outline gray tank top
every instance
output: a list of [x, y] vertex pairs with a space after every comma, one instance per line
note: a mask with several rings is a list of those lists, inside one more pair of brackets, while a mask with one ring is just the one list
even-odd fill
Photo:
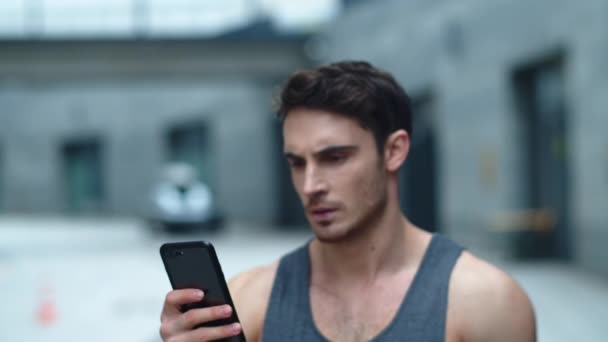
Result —
[[[463, 248], [443, 236], [435, 234], [426, 251], [420, 266], [408, 291], [391, 323], [371, 341], [378, 342], [399, 341], [426, 342], [445, 342], [445, 332], [449, 281], [452, 270], [463, 249]], [[281, 258], [275, 279], [265, 320], [262, 338], [264, 342], [327, 342], [314, 324], [310, 303], [309, 290], [309, 280], [310, 266], [308, 244], [307, 244]]]

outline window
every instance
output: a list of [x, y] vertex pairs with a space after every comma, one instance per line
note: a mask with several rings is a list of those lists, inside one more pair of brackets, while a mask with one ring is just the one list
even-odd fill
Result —
[[72, 212], [94, 212], [102, 209], [105, 200], [102, 158], [102, 152], [103, 148], [101, 142], [95, 139], [79, 139], [81, 140], [70, 141], [64, 144], [61, 149], [63, 169], [64, 187], [65, 198], [68, 210]]
[[195, 122], [194, 123], [182, 124], [176, 126], [169, 130], [167, 138], [168, 146], [168, 158], [170, 162], [181, 162], [189, 164], [196, 170], [200, 180], [213, 188], [212, 160], [209, 151], [209, 130], [205, 122]]

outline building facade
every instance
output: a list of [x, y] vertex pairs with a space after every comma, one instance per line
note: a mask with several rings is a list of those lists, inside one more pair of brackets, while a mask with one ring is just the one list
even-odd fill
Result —
[[272, 114], [271, 98], [278, 84], [292, 71], [306, 66], [343, 59], [365, 59], [395, 74], [413, 99], [415, 129], [412, 150], [401, 181], [403, 209], [413, 221], [429, 230], [445, 232], [466, 243], [478, 241], [506, 248], [511, 254], [572, 260], [590, 269], [607, 275], [608, 211], [608, 136], [603, 132], [608, 123], [604, 107], [608, 104], [608, 0], [578, 2], [539, 0], [525, 1], [346, 1], [347, 11], [311, 40], [306, 37], [280, 38], [262, 30], [245, 31], [207, 39], [7, 40], [0, 42], [0, 208], [6, 212], [97, 213], [117, 215], [146, 215], [149, 193], [165, 163], [184, 159], [196, 165], [202, 178], [211, 185], [229, 219], [286, 225], [304, 222], [282, 158], [279, 127]]
[[279, 144], [278, 125], [272, 113], [272, 96], [278, 85], [289, 73], [308, 64], [309, 60], [304, 50], [305, 36], [281, 36], [268, 33], [263, 24], [209, 39], [29, 40], [0, 41], [0, 185], [1, 209], [6, 212], [145, 216], [149, 214], [151, 193], [165, 165], [172, 161], [185, 161], [194, 165], [202, 178], [216, 194], [221, 208], [228, 218], [262, 223], [286, 222], [280, 203], [272, 200], [282, 193], [293, 199], [288, 182], [278, 184], [276, 179], [285, 179]]
[[[484, 241], [507, 240], [519, 254], [577, 261], [589, 269], [607, 274], [608, 212], [608, 136], [603, 131], [608, 125], [607, 105], [608, 73], [608, 1], [599, 0], [580, 2], [538, 0], [530, 1], [385, 1], [357, 1], [316, 41], [320, 60], [365, 59], [394, 73], [414, 100], [415, 106], [414, 150], [417, 159], [405, 167], [415, 169], [412, 176], [432, 185], [435, 200], [428, 202], [427, 211], [434, 212], [440, 229], [464, 241], [483, 237]], [[411, 202], [428, 195], [423, 188], [405, 184], [404, 189]], [[420, 169], [420, 155], [425, 166]]]

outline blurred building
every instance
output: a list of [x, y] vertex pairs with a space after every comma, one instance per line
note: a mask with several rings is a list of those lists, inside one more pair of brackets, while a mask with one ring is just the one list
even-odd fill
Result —
[[[466, 243], [500, 246], [515, 255], [574, 260], [591, 269], [608, 274], [608, 227], [608, 137], [602, 132], [608, 125], [605, 95], [608, 85], [608, 1], [455, 1], [342, 0], [346, 10], [321, 33], [312, 35], [318, 25], [282, 33], [251, 4], [270, 1], [203, 1], [119, 0], [90, 2], [69, 16], [71, 23], [82, 28], [73, 32], [59, 17], [70, 11], [37, 1], [13, 0], [0, 4], [0, 209], [7, 212], [32, 212], [145, 215], [150, 191], [167, 161], [189, 161], [218, 196], [219, 203], [230, 219], [287, 225], [304, 223], [282, 156], [279, 126], [272, 116], [271, 98], [279, 82], [295, 69], [341, 59], [365, 59], [393, 73], [412, 97], [415, 114], [414, 144], [401, 179], [403, 211], [416, 223], [432, 231], [443, 231]], [[208, 14], [202, 24], [194, 18], [230, 7], [253, 15], [232, 15], [221, 28], [204, 26], [218, 18]], [[132, 14], [113, 16], [107, 5]], [[75, 1], [55, 2], [55, 6], [81, 6]]]
[[465, 241], [479, 239], [486, 243], [496, 237], [509, 240], [513, 253], [529, 257], [550, 257], [578, 261], [586, 267], [608, 274], [608, 166], [608, 118], [606, 114], [608, 82], [608, 1], [599, 0], [580, 2], [539, 0], [529, 1], [352, 1], [349, 8], [315, 43], [321, 61], [344, 59], [364, 59], [395, 73], [413, 99], [415, 114], [412, 160], [406, 162], [404, 210], [418, 223], [436, 222], [437, 228]]
[[227, 218], [262, 223], [299, 224], [303, 215], [289, 215], [285, 208], [298, 212], [298, 199], [294, 195], [281, 152], [279, 126], [272, 113], [272, 97], [278, 85], [292, 71], [310, 65], [306, 44], [309, 34], [304, 31], [280, 33], [268, 18], [259, 17], [210, 33], [194, 28], [163, 31], [158, 28], [135, 25], [130, 32], [109, 33], [100, 25], [101, 32], [72, 31], [32, 25], [23, 32], [2, 35], [0, 47], [0, 207], [3, 212], [103, 215], [149, 215], [152, 191], [167, 162], [182, 161], [195, 165], [202, 180], [210, 186]]

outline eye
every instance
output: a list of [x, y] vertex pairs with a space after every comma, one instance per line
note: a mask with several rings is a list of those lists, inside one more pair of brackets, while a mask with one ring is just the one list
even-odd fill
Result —
[[305, 164], [304, 161], [300, 160], [289, 159], [288, 162], [291, 168], [294, 169], [299, 169], [303, 167], [304, 167]]
[[347, 155], [343, 153], [332, 153], [334, 154], [330, 154], [325, 158], [330, 162], [339, 162], [344, 161], [347, 157]]

